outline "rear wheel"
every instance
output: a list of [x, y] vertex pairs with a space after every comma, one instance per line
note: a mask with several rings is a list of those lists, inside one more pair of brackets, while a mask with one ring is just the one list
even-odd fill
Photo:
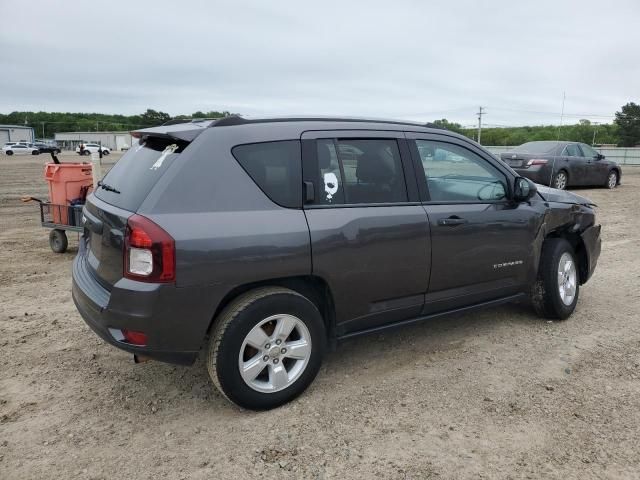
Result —
[[84, 153], [83, 154], [87, 156], [91, 155], [91, 152], [88, 150], [84, 150]]
[[567, 188], [568, 184], [568, 176], [566, 172], [567, 171], [561, 170], [556, 175], [553, 182], [553, 187], [557, 189], [563, 190]]
[[571, 315], [577, 303], [579, 292], [579, 274], [575, 254], [571, 246], [564, 238], [551, 238], [546, 240], [543, 245], [537, 279], [532, 288], [531, 295], [531, 302], [538, 315], [551, 319], [565, 319]]
[[50, 246], [53, 252], [58, 253], [62, 253], [66, 252], [68, 245], [68, 240], [66, 234], [63, 230], [55, 229], [50, 232], [49, 239]]
[[254, 410], [263, 410], [276, 407], [293, 399], [303, 392], [314, 379], [320, 367], [326, 343], [326, 335], [323, 320], [316, 306], [306, 298], [294, 291], [279, 287], [263, 287], [243, 294], [226, 307], [217, 319], [211, 336], [207, 361], [209, 374], [216, 387], [231, 401], [242, 407]]
[[13, 151], [9, 150], [5, 152], [7, 153], [6, 154], [9, 156], [13, 155]]
[[609, 189], [613, 189], [617, 186], [618, 180], [618, 176], [617, 171], [613, 170], [609, 172], [605, 186]]
[[40, 153], [40, 151], [38, 150], [34, 150], [33, 152], [32, 150], [32, 155], [39, 155]]

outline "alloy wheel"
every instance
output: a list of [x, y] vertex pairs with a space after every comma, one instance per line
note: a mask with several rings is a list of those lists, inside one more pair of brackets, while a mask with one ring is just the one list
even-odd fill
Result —
[[570, 254], [565, 252], [559, 260], [557, 273], [559, 294], [562, 302], [568, 306], [572, 304], [575, 298], [577, 282], [577, 275], [575, 263]]
[[265, 393], [273, 393], [283, 390], [295, 382], [301, 375], [309, 362], [312, 349], [311, 336], [307, 327], [303, 321], [293, 315], [285, 314], [277, 314], [263, 320], [250, 330], [244, 340], [239, 353], [238, 364], [241, 376], [247, 385], [254, 390]]

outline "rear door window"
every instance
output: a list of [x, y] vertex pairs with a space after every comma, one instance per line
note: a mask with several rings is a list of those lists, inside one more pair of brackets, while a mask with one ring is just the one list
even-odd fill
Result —
[[316, 145], [317, 149], [318, 169], [316, 178], [317, 204], [370, 204], [399, 203], [408, 201], [406, 184], [398, 145], [396, 139], [359, 139], [343, 138], [341, 139], [318, 139]]
[[569, 156], [578, 157], [582, 157], [582, 153], [581, 152], [576, 144], [568, 144], [566, 147], [566, 155]]
[[298, 140], [289, 140], [241, 145], [232, 148], [232, 154], [261, 190], [275, 203], [281, 206], [291, 208], [300, 208], [302, 203], [302, 175], [300, 143]]
[[93, 186], [96, 197], [110, 204], [129, 211], [135, 212], [159, 179], [179, 156], [188, 143], [169, 139], [149, 138], [141, 144], [127, 151], [102, 180], [104, 188]]

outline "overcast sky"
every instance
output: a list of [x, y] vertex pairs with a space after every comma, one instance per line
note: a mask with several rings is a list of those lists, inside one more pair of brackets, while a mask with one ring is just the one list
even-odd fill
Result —
[[566, 91], [565, 123], [582, 118], [608, 123], [616, 110], [629, 101], [640, 102], [640, 0], [582, 1], [406, 1], [216, 1], [176, 0], [172, 1], [0, 0], [0, 113], [18, 110], [73, 111], [134, 114], [151, 107], [174, 115], [202, 110], [225, 110], [253, 115], [315, 114], [383, 117], [427, 121], [443, 117], [467, 125], [477, 121], [475, 114], [480, 104], [487, 108], [486, 125], [559, 124], [563, 95]]

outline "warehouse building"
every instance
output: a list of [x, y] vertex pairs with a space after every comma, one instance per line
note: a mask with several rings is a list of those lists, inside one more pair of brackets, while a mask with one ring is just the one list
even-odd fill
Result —
[[28, 126], [4, 125], [0, 125], [0, 147], [7, 142], [27, 142], [31, 143], [34, 142], [35, 136], [33, 128]]
[[128, 149], [132, 145], [134, 140], [129, 132], [63, 132], [55, 133], [55, 140], [62, 149], [69, 150], [74, 150], [81, 143], [100, 143], [104, 146], [109, 148], [114, 151], [119, 151]]

